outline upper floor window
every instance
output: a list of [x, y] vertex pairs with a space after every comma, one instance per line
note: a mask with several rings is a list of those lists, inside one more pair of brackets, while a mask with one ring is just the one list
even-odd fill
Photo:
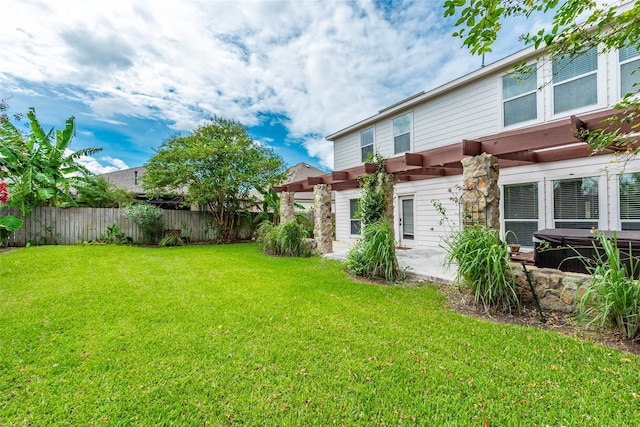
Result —
[[573, 58], [565, 56], [554, 58], [552, 66], [553, 72], [553, 90], [554, 114], [560, 113], [582, 107], [597, 104], [598, 100], [597, 93], [597, 72], [598, 64], [597, 49], [594, 47], [579, 57]]
[[393, 122], [394, 154], [397, 154], [410, 151], [411, 149], [411, 113], [407, 113], [394, 119]]
[[360, 132], [361, 159], [363, 163], [367, 158], [374, 150], [374, 128], [370, 128]]
[[621, 97], [640, 91], [640, 52], [634, 47], [629, 46], [620, 49], [619, 52], [620, 74], [621, 88]]
[[533, 234], [539, 229], [538, 222], [539, 209], [538, 208], [538, 184], [537, 182], [511, 185], [505, 185], [503, 190], [504, 200], [504, 211], [505, 235], [507, 243], [518, 243], [524, 246], [533, 247]]
[[525, 72], [512, 72], [502, 77], [503, 107], [503, 122], [505, 126], [536, 119], [537, 117], [537, 66], [533, 65]]
[[586, 229], [598, 228], [599, 224], [599, 198], [598, 177], [586, 177], [585, 178], [558, 180], [553, 182], [554, 208], [554, 228]]
[[629, 174], [622, 174], [619, 179], [620, 187], [619, 193], [621, 230], [640, 230], [640, 173], [631, 173]]

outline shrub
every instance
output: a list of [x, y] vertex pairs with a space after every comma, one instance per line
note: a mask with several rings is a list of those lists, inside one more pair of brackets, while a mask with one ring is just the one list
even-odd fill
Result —
[[481, 302], [487, 312], [491, 308], [510, 312], [513, 307], [519, 307], [519, 303], [515, 289], [515, 278], [509, 262], [509, 252], [507, 243], [500, 240], [498, 230], [477, 224], [475, 224], [453, 232], [444, 239], [444, 248], [446, 252], [445, 265], [450, 267], [454, 262], [458, 267], [456, 281], [458, 285], [468, 288], [473, 292], [476, 303]]
[[99, 240], [107, 244], [113, 244], [118, 245], [123, 244], [127, 242], [127, 237], [115, 223], [110, 226], [106, 226], [105, 233], [101, 235]]
[[601, 327], [610, 327], [623, 333], [626, 338], [631, 339], [635, 338], [640, 330], [640, 281], [634, 278], [640, 262], [632, 256], [631, 245], [629, 249], [629, 266], [625, 265], [617, 245], [617, 238], [615, 232], [612, 239], [607, 238], [603, 233], [599, 232], [596, 239], [601, 248], [594, 242], [596, 253], [595, 267], [588, 267], [592, 275], [592, 282], [580, 301], [580, 319], [590, 324], [597, 324]]
[[165, 237], [159, 241], [159, 246], [163, 247], [172, 246], [181, 246], [183, 245], [183, 241], [181, 236], [173, 234], [165, 236]]
[[153, 243], [157, 241], [163, 230], [163, 225], [160, 219], [163, 215], [163, 210], [151, 204], [143, 203], [125, 206], [122, 210], [122, 216], [131, 220], [138, 226], [143, 235], [143, 239], [145, 243]]
[[256, 240], [262, 244], [264, 253], [270, 255], [282, 256], [303, 257], [311, 256], [313, 252], [311, 247], [307, 240], [307, 234], [303, 226], [294, 220], [284, 222], [276, 226], [269, 221], [265, 221], [260, 224], [256, 231]]
[[369, 278], [380, 277], [392, 282], [401, 279], [406, 278], [404, 272], [399, 269], [395, 252], [395, 244], [393, 231], [390, 225], [387, 221], [382, 220], [371, 223], [365, 226], [362, 231], [362, 237], [358, 240], [356, 244], [347, 254], [347, 266], [354, 274], [364, 276]]

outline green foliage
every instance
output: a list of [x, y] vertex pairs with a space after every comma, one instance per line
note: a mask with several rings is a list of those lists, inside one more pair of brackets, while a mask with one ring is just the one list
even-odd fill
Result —
[[45, 132], [38, 120], [34, 109], [30, 108], [27, 115], [30, 125], [31, 132], [26, 138], [9, 120], [0, 120], [0, 178], [6, 177], [12, 194], [10, 205], [18, 207], [23, 216], [29, 216], [35, 206], [76, 206], [70, 192], [71, 187], [82, 188], [90, 172], [84, 167], [76, 162], [80, 157], [97, 153], [102, 149], [86, 148], [67, 154], [75, 131], [74, 117], [67, 119], [64, 130]]
[[256, 231], [256, 240], [261, 243], [265, 254], [277, 256], [300, 257], [308, 257], [312, 255], [313, 251], [307, 239], [308, 235], [304, 227], [295, 220], [287, 221], [276, 225], [268, 221], [261, 222]]
[[476, 302], [482, 303], [486, 311], [492, 308], [509, 312], [513, 307], [519, 307], [519, 303], [515, 288], [515, 277], [509, 261], [509, 250], [506, 241], [501, 241], [497, 230], [477, 224], [454, 231], [444, 239], [444, 248], [446, 252], [445, 265], [450, 267], [455, 264], [457, 268], [456, 282], [461, 286], [468, 288], [473, 292]]
[[115, 223], [110, 226], [106, 226], [105, 233], [100, 236], [100, 241], [109, 244], [113, 244], [118, 245], [127, 243], [128, 240], [126, 236]]
[[103, 177], [89, 176], [86, 180], [83, 185], [78, 188], [78, 195], [76, 201], [81, 206], [97, 208], [116, 208], [133, 203], [134, 199], [133, 194], [112, 184]]
[[146, 243], [151, 244], [157, 241], [163, 230], [163, 226], [161, 219], [163, 215], [163, 211], [159, 207], [145, 203], [139, 203], [125, 206], [122, 210], [122, 215], [126, 218], [132, 220], [139, 228], [143, 235], [144, 241]]
[[358, 210], [357, 214], [365, 228], [367, 224], [372, 224], [383, 220], [386, 207], [386, 191], [388, 191], [388, 181], [394, 178], [384, 172], [384, 157], [377, 152], [375, 156], [371, 153], [367, 159], [367, 163], [374, 163], [378, 166], [376, 172], [369, 174], [365, 174], [360, 177], [360, 182], [362, 190], [358, 205]]
[[19, 218], [15, 216], [11, 215], [0, 217], [0, 243], [4, 243], [5, 240], [13, 233], [19, 230], [23, 226], [23, 221]]
[[627, 255], [630, 259], [628, 267], [623, 261], [622, 254], [618, 247], [615, 232], [612, 239], [607, 238], [602, 232], [598, 232], [597, 239], [599, 246], [593, 242], [597, 255], [595, 267], [590, 267], [592, 275], [592, 280], [590, 285], [580, 301], [580, 316], [583, 321], [603, 327], [611, 327], [620, 332], [628, 339], [634, 339], [640, 333], [640, 281], [634, 278], [640, 266], [640, 261], [632, 257], [632, 249], [630, 245]]
[[[625, 47], [634, 47], [640, 51], [640, 1], [629, 2], [623, 8], [616, 2], [603, 3], [590, 0], [535, 0], [523, 1], [501, 0], [444, 0], [444, 17], [456, 17], [456, 30], [452, 35], [463, 39], [463, 45], [468, 47], [473, 54], [482, 54], [491, 51], [491, 47], [496, 40], [504, 19], [514, 16], [521, 16], [532, 19], [539, 14], [552, 14], [551, 25], [523, 35], [523, 43], [537, 47], [546, 46], [549, 58], [564, 56], [571, 59], [582, 55], [594, 46], [598, 46], [598, 54]], [[627, 94], [616, 107], [620, 112], [613, 118], [607, 121], [607, 125], [597, 130], [588, 131], [583, 135], [596, 152], [612, 147], [627, 149], [628, 154], [640, 154], [637, 133], [640, 129], [640, 100], [634, 94]], [[523, 62], [515, 68], [523, 69], [527, 67]]]
[[181, 246], [183, 245], [183, 241], [181, 236], [175, 234], [171, 234], [166, 236], [160, 240], [159, 245], [160, 247]]
[[273, 150], [257, 143], [248, 135], [246, 128], [234, 121], [216, 117], [186, 136], [175, 135], [164, 141], [146, 167], [146, 172], [143, 178], [143, 186], [152, 195], [186, 190], [185, 202], [190, 203], [199, 203], [206, 204], [213, 216], [220, 241], [227, 242], [232, 239], [236, 219], [250, 199], [250, 190], [267, 188], [284, 180], [284, 162]]
[[363, 235], [349, 251], [347, 255], [347, 266], [354, 274], [370, 278], [374, 278], [379, 277], [391, 282], [404, 279], [405, 275], [404, 271], [400, 270], [398, 264], [395, 252], [395, 245], [393, 231], [391, 227], [387, 221], [379, 221], [369, 224], [363, 228]]
[[361, 236], [356, 244], [347, 254], [347, 266], [355, 274], [371, 278], [379, 277], [389, 281], [394, 281], [404, 279], [405, 275], [399, 268], [395, 251], [395, 242], [392, 227], [385, 218], [385, 213], [387, 209], [388, 191], [393, 191], [393, 177], [385, 173], [384, 168], [385, 158], [377, 153], [367, 159], [367, 163], [375, 163], [377, 167], [375, 172], [360, 176], [361, 191], [357, 215], [362, 221]]

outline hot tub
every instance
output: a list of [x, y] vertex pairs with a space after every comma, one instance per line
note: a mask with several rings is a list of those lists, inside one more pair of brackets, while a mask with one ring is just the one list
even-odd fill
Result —
[[[595, 233], [590, 230], [572, 229], [543, 229], [534, 233], [535, 251], [535, 266], [540, 267], [557, 269], [565, 272], [590, 273], [589, 267], [595, 265], [594, 261], [600, 256], [604, 257], [604, 251], [600, 246]], [[640, 231], [615, 231], [622, 261], [628, 266], [631, 255], [636, 261], [640, 261]], [[613, 238], [614, 231], [601, 231], [607, 236]], [[634, 276], [638, 278], [640, 271], [636, 271]]]

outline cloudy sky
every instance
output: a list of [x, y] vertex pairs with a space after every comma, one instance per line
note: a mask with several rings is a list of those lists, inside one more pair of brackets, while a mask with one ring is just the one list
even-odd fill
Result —
[[[302, 160], [326, 170], [333, 166], [333, 147], [323, 137], [372, 115], [380, 109], [420, 91], [429, 90], [480, 67], [482, 59], [471, 56], [451, 34], [453, 22], [443, 19], [443, 0], [387, 1], [294, 0], [232, 1], [83, 0], [75, 1], [4, 0], [0, 46], [0, 97], [6, 98], [12, 112], [25, 112], [33, 106], [44, 126], [62, 128], [67, 117], [76, 116], [77, 134], [70, 148], [101, 147], [103, 151], [87, 161], [95, 173], [143, 165], [166, 138], [178, 132], [187, 133], [215, 114], [244, 123], [254, 138], [275, 149], [290, 166]], [[514, 21], [501, 35], [500, 42], [486, 59], [487, 64], [522, 48], [517, 37], [531, 27]]]

